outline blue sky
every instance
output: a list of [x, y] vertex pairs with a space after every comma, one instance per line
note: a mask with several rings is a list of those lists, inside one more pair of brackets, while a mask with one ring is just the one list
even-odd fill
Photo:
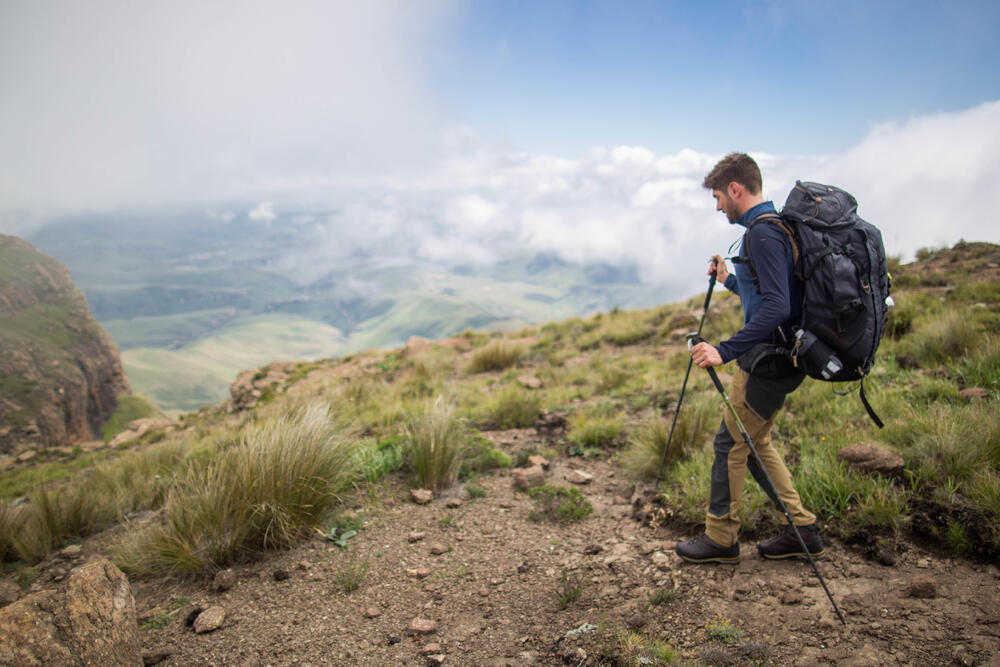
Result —
[[955, 111], [1000, 98], [999, 45], [1000, 3], [899, 1], [845, 2], [537, 2], [514, 0], [505, 2], [470, 2], [459, 11], [453, 24], [429, 55], [433, 86], [441, 95], [448, 118], [520, 149], [575, 154], [593, 145], [644, 145], [660, 153], [686, 148], [722, 153], [735, 147], [768, 152], [830, 152], [859, 140], [873, 125], [937, 111]]

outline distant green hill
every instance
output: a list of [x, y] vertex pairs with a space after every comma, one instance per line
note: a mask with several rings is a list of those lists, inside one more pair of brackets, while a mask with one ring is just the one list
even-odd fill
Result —
[[507, 330], [557, 318], [578, 316], [609, 309], [648, 306], [677, 296], [641, 284], [634, 267], [597, 263], [573, 265], [549, 253], [509, 258], [485, 267], [462, 261], [441, 264], [413, 258], [417, 253], [397, 239], [316, 251], [326, 240], [317, 238], [314, 226], [298, 216], [281, 217], [268, 226], [243, 219], [220, 220], [194, 210], [169, 213], [81, 217], [51, 222], [31, 236], [34, 243], [66, 264], [86, 295], [95, 316], [117, 341], [134, 388], [168, 411], [185, 411], [222, 400], [238, 371], [275, 360], [335, 357], [364, 349], [397, 346], [413, 335], [437, 339], [467, 330]]

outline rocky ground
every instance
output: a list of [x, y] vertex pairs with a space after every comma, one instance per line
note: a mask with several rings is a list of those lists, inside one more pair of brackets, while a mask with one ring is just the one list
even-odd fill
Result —
[[[546, 482], [581, 489], [595, 510], [582, 521], [562, 524], [529, 519], [535, 501], [513, 486], [509, 470], [477, 479], [486, 495], [443, 494], [425, 505], [415, 503], [403, 480], [386, 481], [355, 500], [353, 511], [366, 523], [342, 548], [319, 534], [298, 548], [234, 567], [228, 581], [132, 581], [144, 657], [165, 665], [550, 665], [647, 664], [640, 653], [629, 654], [625, 634], [665, 642], [677, 650], [681, 664], [726, 665], [1000, 665], [1000, 571], [994, 566], [952, 559], [908, 543], [892, 567], [882, 566], [832, 539], [819, 567], [847, 620], [841, 625], [809, 565], [798, 561], [763, 561], [747, 543], [737, 566], [698, 566], [681, 563], [671, 548], [686, 535], [675, 527], [655, 527], [634, 518], [643, 494], [610, 462], [563, 457], [551, 463]], [[99, 556], [99, 539], [61, 554], [45, 565], [35, 588], [50, 586], [71, 564]], [[528, 447], [538, 436], [530, 429], [489, 434], [509, 452]], [[579, 588], [580, 598], [563, 606], [558, 595]], [[588, 484], [574, 484], [576, 469], [594, 476]], [[198, 610], [213, 608], [214, 624], [207, 614], [195, 622]]]

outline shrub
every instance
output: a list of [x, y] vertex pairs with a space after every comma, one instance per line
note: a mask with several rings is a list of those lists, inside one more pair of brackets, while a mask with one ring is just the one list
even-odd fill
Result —
[[459, 471], [459, 456], [465, 435], [465, 426], [456, 416], [453, 408], [438, 397], [420, 413], [410, 415], [403, 426], [410, 446], [410, 461], [421, 486], [435, 490], [445, 488], [454, 483]]
[[528, 490], [529, 495], [535, 499], [535, 509], [531, 511], [530, 518], [535, 521], [545, 519], [561, 522], [569, 522], [582, 519], [592, 513], [593, 507], [578, 489], [572, 488], [544, 485]]
[[195, 573], [226, 566], [241, 554], [272, 548], [287, 548], [314, 528], [336, 503], [339, 494], [350, 485], [354, 474], [351, 464], [354, 446], [331, 420], [327, 406], [316, 401], [302, 409], [245, 430], [241, 443], [230, 447], [202, 467], [193, 468], [170, 490], [162, 521], [129, 535], [117, 550], [116, 561], [122, 569], [131, 574]]
[[399, 470], [404, 465], [405, 457], [405, 443], [403, 438], [397, 436], [382, 439], [378, 441], [371, 440], [360, 443], [354, 451], [354, 466], [358, 471], [360, 477], [369, 483], [374, 483], [384, 476]]
[[474, 373], [503, 370], [517, 364], [523, 356], [523, 350], [521, 346], [503, 339], [492, 341], [474, 352], [469, 368], [469, 372]]
[[480, 435], [476, 434], [464, 442], [460, 454], [459, 479], [465, 479], [472, 475], [500, 468], [506, 468], [512, 465], [512, 457], [501, 450], [494, 447], [490, 441]]
[[728, 644], [737, 644], [744, 637], [744, 632], [735, 624], [731, 621], [723, 617], [717, 615], [712, 622], [706, 625], [704, 629], [706, 637], [711, 640], [722, 642]]

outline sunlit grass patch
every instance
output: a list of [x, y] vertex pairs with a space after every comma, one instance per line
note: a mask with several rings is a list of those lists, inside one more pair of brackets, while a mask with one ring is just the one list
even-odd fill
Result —
[[469, 365], [469, 373], [475, 373], [503, 370], [520, 362], [524, 355], [523, 346], [504, 339], [497, 339], [488, 343], [474, 352]]

